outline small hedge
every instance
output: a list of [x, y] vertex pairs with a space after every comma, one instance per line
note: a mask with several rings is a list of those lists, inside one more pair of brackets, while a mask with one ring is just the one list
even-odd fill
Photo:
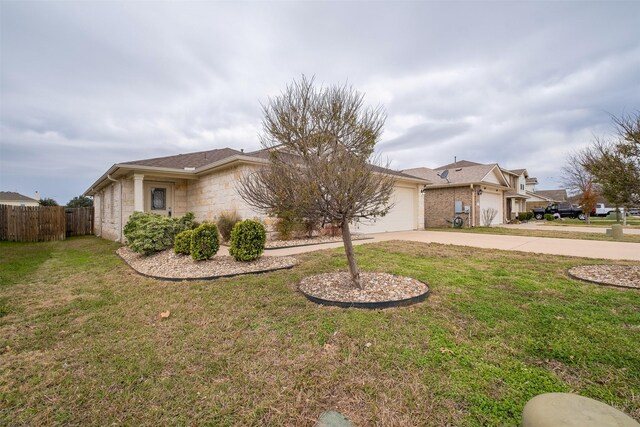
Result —
[[545, 214], [544, 217], [545, 220], [548, 221], [553, 221], [555, 218], [553, 214]]
[[218, 229], [216, 225], [211, 223], [204, 223], [192, 232], [191, 239], [191, 255], [194, 260], [198, 261], [210, 259], [212, 257], [216, 254], [219, 248], [219, 244]]
[[232, 230], [229, 242], [230, 245], [229, 250], [230, 255], [234, 257], [237, 261], [252, 261], [259, 258], [264, 251], [266, 240], [266, 231], [264, 225], [257, 221], [248, 219], [236, 224]]
[[224, 241], [229, 241], [232, 230], [236, 223], [240, 222], [241, 218], [236, 211], [228, 211], [220, 214], [218, 218], [216, 223], [219, 231]]
[[190, 255], [191, 251], [191, 241], [193, 230], [188, 229], [176, 235], [174, 245], [174, 252], [177, 254]]
[[517, 218], [521, 221], [527, 221], [533, 219], [534, 215], [534, 213], [532, 212], [519, 212]]
[[145, 255], [149, 255], [173, 247], [176, 235], [193, 225], [193, 214], [189, 213], [182, 217], [178, 218], [172, 218], [152, 213], [138, 212], [134, 212], [130, 217], [123, 230], [128, 245], [131, 250]]

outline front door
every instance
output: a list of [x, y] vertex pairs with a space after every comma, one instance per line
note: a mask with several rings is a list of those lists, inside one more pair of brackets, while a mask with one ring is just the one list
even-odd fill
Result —
[[155, 213], [166, 216], [172, 216], [173, 206], [173, 183], [149, 182], [145, 182], [145, 211], [148, 212]]

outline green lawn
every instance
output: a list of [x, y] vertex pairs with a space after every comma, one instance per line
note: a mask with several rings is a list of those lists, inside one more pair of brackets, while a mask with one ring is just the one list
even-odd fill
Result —
[[[300, 256], [301, 264], [292, 270], [216, 281], [163, 282], [137, 276], [113, 253], [118, 244], [89, 237], [37, 244], [0, 243], [0, 425], [241, 425], [312, 426], [322, 410], [337, 409], [360, 425], [444, 426], [518, 425], [525, 401], [542, 392], [571, 391], [609, 403], [640, 419], [640, 291], [602, 287], [568, 279], [565, 271], [571, 266], [599, 261], [408, 242], [388, 242], [355, 247], [362, 268], [414, 277], [429, 283], [433, 294], [423, 303], [409, 307], [374, 311], [320, 307], [309, 302], [296, 291], [296, 282], [305, 275], [347, 268], [340, 248]], [[167, 309], [172, 315], [161, 321], [158, 314]]]
[[428, 228], [427, 231], [438, 231], [501, 235], [510, 235], [534, 237], [564, 238], [568, 239], [591, 240], [621, 242], [640, 243], [640, 235], [634, 234], [624, 234], [622, 240], [617, 240], [603, 233], [593, 233], [577, 231], [569, 231], [563, 230], [558, 227], [552, 227], [548, 230], [523, 229], [499, 227], [491, 227], [453, 228]]

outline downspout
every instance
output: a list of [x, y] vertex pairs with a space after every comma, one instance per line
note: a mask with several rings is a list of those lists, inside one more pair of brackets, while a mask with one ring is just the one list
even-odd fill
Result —
[[[121, 181], [119, 186], [120, 190], [120, 196], [119, 200], [120, 206], [120, 211], [119, 232], [119, 240], [118, 240], [120, 243], [124, 243], [122, 239], [122, 210], [123, 206], [122, 193], [122, 184]], [[107, 177], [110, 181], [118, 183], [119, 181], [114, 179], [108, 174], [107, 173]]]
[[471, 227], [475, 227], [476, 200], [476, 196], [473, 184], [470, 184], [471, 191], [472, 195], [471, 200], [472, 200], [471, 207]]

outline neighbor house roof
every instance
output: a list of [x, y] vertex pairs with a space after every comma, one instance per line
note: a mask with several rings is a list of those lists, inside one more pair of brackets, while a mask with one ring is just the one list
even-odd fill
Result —
[[[492, 170], [497, 169], [502, 178], [504, 187], [508, 186], [506, 180], [497, 164], [491, 164], [485, 165], [477, 163], [466, 167], [460, 166], [448, 169], [448, 174], [446, 178], [440, 178], [444, 169], [440, 168], [435, 170], [426, 167], [403, 170], [404, 173], [417, 176], [430, 181], [435, 185], [458, 185], [456, 186], [471, 184], [493, 184], [484, 180]], [[466, 161], [459, 161], [458, 165]]]
[[3, 201], [26, 202], [34, 202], [39, 203], [39, 201], [35, 199], [21, 194], [16, 192], [10, 192], [0, 191], [0, 200]]
[[511, 170], [507, 170], [510, 172], [516, 175], [522, 175], [524, 172], [526, 176], [526, 169], [515, 169]]
[[556, 189], [554, 190], [538, 190], [533, 193], [539, 195], [545, 198], [554, 201], [558, 202], [562, 202], [567, 200], [567, 193], [566, 189]]
[[461, 160], [443, 166], [437, 167], [433, 170], [440, 170], [452, 168], [466, 167], [471, 166], [475, 166], [482, 165], [481, 163], [473, 162], [465, 160]]

